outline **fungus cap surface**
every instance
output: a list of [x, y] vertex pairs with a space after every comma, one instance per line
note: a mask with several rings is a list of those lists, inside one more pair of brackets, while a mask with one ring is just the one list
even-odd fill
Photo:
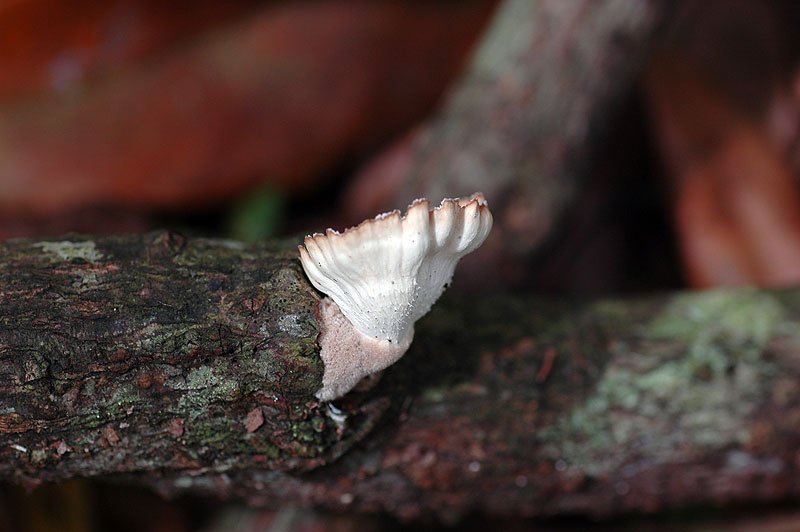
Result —
[[372, 338], [401, 344], [413, 334], [413, 323], [429, 311], [451, 280], [458, 260], [481, 245], [492, 227], [492, 216], [481, 193], [468, 198], [444, 200], [432, 211], [427, 200], [415, 200], [404, 217], [397, 210], [379, 215], [341, 233], [330, 229], [324, 234], [317, 233], [306, 238], [300, 252], [304, 269], [313, 285], [336, 302], [342, 312], [359, 331]]

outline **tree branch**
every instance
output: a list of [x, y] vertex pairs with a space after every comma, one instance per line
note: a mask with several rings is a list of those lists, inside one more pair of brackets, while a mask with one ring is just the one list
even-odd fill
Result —
[[[490, 201], [496, 221], [492, 240], [478, 252], [484, 259], [474, 264], [474, 278], [504, 286], [527, 286], [528, 262], [558, 231], [591, 170], [597, 166], [592, 156], [607, 139], [611, 120], [645, 63], [658, 26], [670, 10], [669, 4], [661, 1], [578, 0], [561, 2], [526, 0], [503, 0], [464, 75], [445, 100], [439, 113], [365, 169], [344, 204], [363, 208], [354, 213], [354, 221], [421, 197], [434, 198], [468, 195], [480, 189]], [[500, 284], [491, 273], [498, 271], [505, 273]]]
[[341, 436], [330, 426], [312, 395], [321, 385], [322, 364], [316, 353], [315, 292], [305, 280], [293, 247], [246, 246], [232, 241], [189, 240], [169, 232], [142, 236], [94, 239], [80, 237], [48, 242], [9, 242], [0, 247], [0, 425], [4, 443], [0, 452], [0, 476], [51, 480], [110, 473], [198, 468], [224, 469], [256, 464], [281, 470], [313, 468], [340, 454], [358, 432]]
[[291, 246], [246, 246], [226, 241], [186, 240], [166, 232], [139, 237], [5, 243], [0, 253], [0, 476], [29, 484], [87, 475], [149, 483], [168, 495], [189, 491], [243, 498], [256, 505], [312, 504], [363, 511], [383, 510], [406, 518], [432, 514], [451, 519], [475, 510], [498, 514], [540, 516], [570, 513], [605, 514], [699, 504], [782, 500], [800, 495], [796, 450], [800, 442], [800, 364], [800, 291], [770, 292], [745, 289], [585, 303], [547, 301], [516, 295], [450, 295], [419, 323], [413, 348], [373, 389], [351, 394], [337, 404], [347, 418], [339, 427], [325, 406], [313, 400], [323, 371], [316, 353], [315, 294], [303, 276]]

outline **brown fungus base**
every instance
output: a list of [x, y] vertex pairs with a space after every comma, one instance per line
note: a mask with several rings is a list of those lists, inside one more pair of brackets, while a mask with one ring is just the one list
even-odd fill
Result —
[[324, 363], [323, 387], [315, 394], [319, 399], [328, 401], [342, 396], [352, 389], [364, 378], [379, 372], [399, 360], [408, 349], [413, 338], [413, 325], [411, 338], [399, 345], [368, 337], [357, 330], [344, 315], [334, 301], [329, 298], [325, 298], [319, 302], [319, 315], [320, 333], [319, 337], [320, 355]]

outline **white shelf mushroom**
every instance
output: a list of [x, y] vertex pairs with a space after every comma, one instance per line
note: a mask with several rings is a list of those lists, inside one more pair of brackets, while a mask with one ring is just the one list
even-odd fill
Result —
[[315, 394], [322, 400], [331, 400], [346, 394], [364, 377], [380, 371], [396, 361], [406, 352], [413, 338], [415, 321], [427, 313], [451, 281], [458, 260], [481, 245], [491, 229], [493, 220], [483, 195], [478, 193], [470, 197], [443, 200], [439, 206], [431, 210], [427, 199], [414, 200], [403, 217], [397, 210], [379, 215], [341, 233], [331, 229], [306, 237], [299, 249], [303, 267], [312, 284], [328, 296], [320, 302], [319, 311], [321, 357], [325, 365], [322, 388]]

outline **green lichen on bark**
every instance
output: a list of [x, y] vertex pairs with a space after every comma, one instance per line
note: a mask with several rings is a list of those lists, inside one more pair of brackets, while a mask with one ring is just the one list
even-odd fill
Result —
[[614, 319], [621, 320], [634, 330], [625, 340], [621, 335], [611, 346], [614, 361], [605, 367], [592, 393], [553, 426], [542, 431], [540, 436], [553, 456], [583, 471], [598, 475], [612, 471], [623, 463], [626, 454], [618, 452], [617, 446], [634, 442], [643, 453], [668, 463], [687, 447], [717, 450], [735, 443], [746, 445], [750, 436], [740, 423], [757, 409], [777, 370], [773, 361], [763, 359], [766, 347], [780, 332], [787, 332], [783, 306], [773, 295], [751, 289], [675, 295], [656, 316], [637, 326], [630, 309], [627, 315], [615, 313]]
[[[333, 485], [344, 486], [362, 508], [377, 507], [407, 517], [433, 512], [450, 517], [477, 510], [518, 515], [605, 514], [623, 511], [649, 511], [682, 504], [722, 503], [743, 500], [780, 500], [800, 493], [791, 479], [796, 476], [795, 453], [800, 437], [795, 425], [800, 416], [800, 370], [794, 361], [800, 349], [800, 299], [796, 291], [776, 292], [742, 289], [583, 303], [510, 296], [474, 295], [446, 298], [418, 323], [415, 342], [407, 355], [387, 372], [377, 392], [395, 396], [403, 423], [378, 450], [381, 467], [365, 479], [354, 468], [320, 483], [302, 483], [281, 477], [271, 478], [285, 494]], [[348, 463], [375, 462], [375, 454], [352, 452]], [[266, 504], [272, 490], [267, 487], [249, 497], [257, 504]], [[313, 500], [338, 507], [330, 490]]]

